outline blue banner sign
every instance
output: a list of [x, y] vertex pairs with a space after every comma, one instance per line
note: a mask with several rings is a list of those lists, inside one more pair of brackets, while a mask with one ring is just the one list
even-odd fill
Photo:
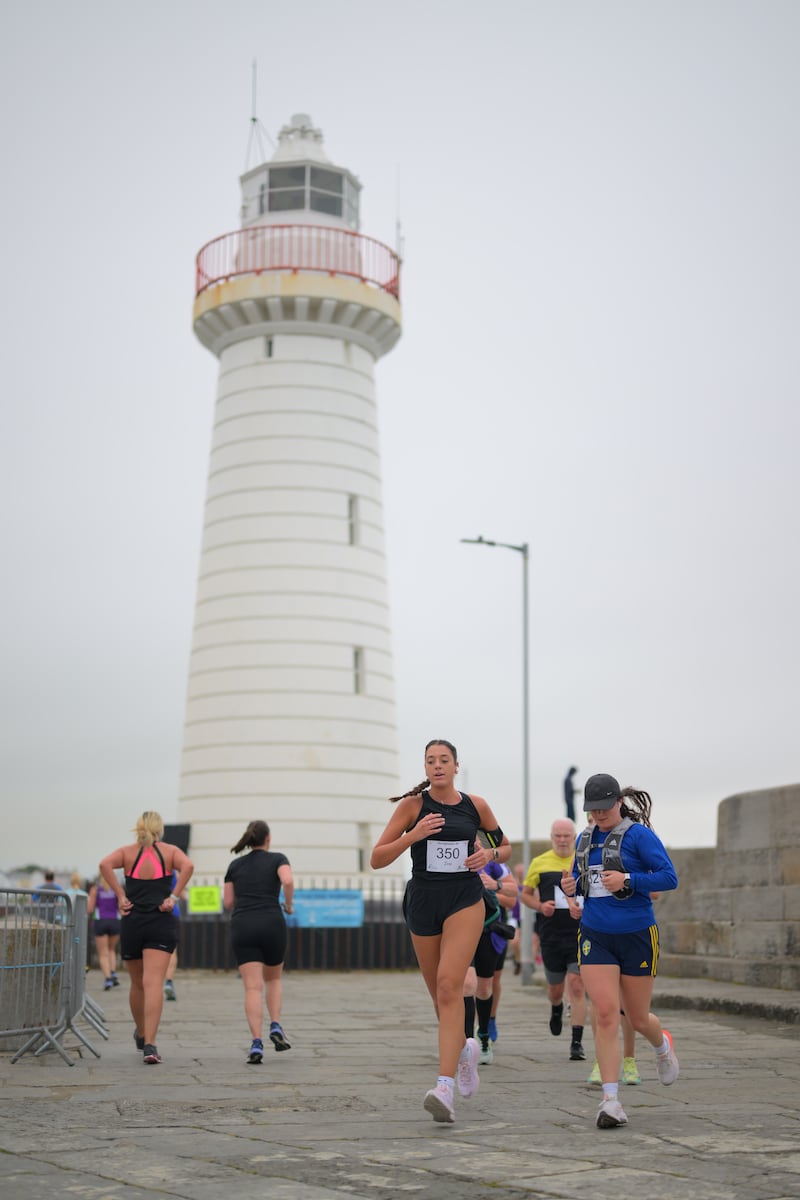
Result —
[[288, 927], [311, 928], [358, 927], [363, 926], [364, 914], [364, 901], [362, 891], [353, 889], [301, 889], [294, 892], [293, 914], [285, 916]]

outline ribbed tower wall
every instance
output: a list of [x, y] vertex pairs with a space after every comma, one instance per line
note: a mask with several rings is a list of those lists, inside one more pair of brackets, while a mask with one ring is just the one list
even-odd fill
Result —
[[370, 847], [390, 814], [387, 797], [397, 793], [398, 773], [390, 617], [386, 573], [374, 363], [400, 336], [400, 306], [394, 295], [356, 279], [299, 271], [232, 278], [200, 292], [195, 305], [195, 332], [220, 361], [188, 690], [178, 820], [191, 824], [191, 852], [198, 878], [219, 878], [230, 860], [230, 848], [252, 818], [269, 822], [274, 847], [287, 853], [297, 874], [331, 879], [366, 871]]

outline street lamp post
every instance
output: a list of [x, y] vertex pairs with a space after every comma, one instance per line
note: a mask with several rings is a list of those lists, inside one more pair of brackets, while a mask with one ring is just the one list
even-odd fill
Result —
[[[462, 543], [505, 548], [521, 553], [523, 568], [523, 841], [522, 850], [524, 870], [527, 871], [530, 860], [529, 811], [530, 750], [529, 743], [529, 619], [528, 574], [529, 547], [527, 543], [519, 545], [498, 542], [480, 537], [473, 539], [460, 539]], [[521, 981], [523, 985], [531, 985], [533, 976], [533, 963], [531, 957], [532, 931], [532, 912], [526, 905], [520, 905], [520, 949]]]

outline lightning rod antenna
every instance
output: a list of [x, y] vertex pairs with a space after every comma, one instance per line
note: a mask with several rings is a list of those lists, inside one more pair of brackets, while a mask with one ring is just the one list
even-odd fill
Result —
[[[257, 115], [257, 62], [254, 58], [252, 65], [251, 108], [250, 127], [245, 166], [245, 171], [267, 160], [268, 154], [264, 139], [275, 149], [276, 145]], [[255, 155], [256, 161], [251, 161]]]

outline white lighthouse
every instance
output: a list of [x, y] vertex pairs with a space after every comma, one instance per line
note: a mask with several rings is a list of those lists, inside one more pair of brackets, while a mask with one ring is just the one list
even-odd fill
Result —
[[281, 130], [275, 156], [242, 176], [242, 227], [207, 244], [198, 254], [194, 331], [220, 361], [187, 699], [178, 820], [191, 825], [190, 850], [198, 877], [221, 877], [230, 861], [230, 848], [251, 819], [263, 818], [271, 825], [274, 847], [286, 853], [298, 875], [341, 879], [368, 869], [369, 850], [389, 815], [388, 796], [397, 794], [398, 774], [390, 615], [387, 588], [374, 365], [400, 338], [399, 258], [391, 249], [359, 233], [359, 181], [348, 170], [331, 164], [310, 118], [300, 113]]

